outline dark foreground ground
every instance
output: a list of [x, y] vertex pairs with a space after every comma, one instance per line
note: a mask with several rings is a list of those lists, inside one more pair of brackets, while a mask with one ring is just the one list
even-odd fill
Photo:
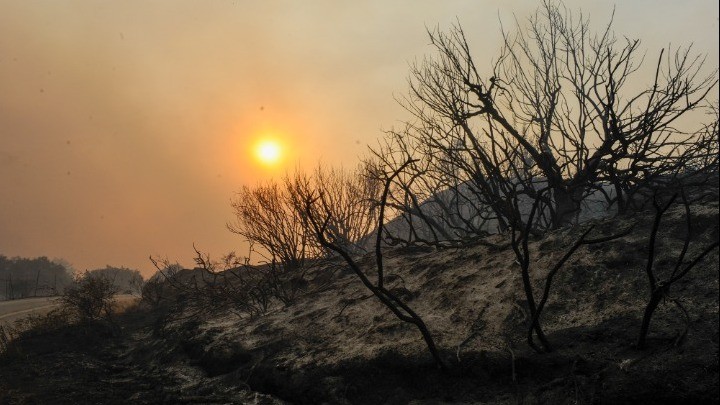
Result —
[[[121, 335], [103, 326], [73, 327], [25, 337], [11, 346], [10, 352], [0, 362], [0, 404], [281, 404], [285, 403], [422, 404], [448, 403], [457, 404], [485, 403], [518, 404], [554, 403], [655, 404], [715, 404], [718, 399], [718, 352], [708, 352], [706, 359], [693, 352], [698, 347], [674, 348], [670, 339], [652, 341], [657, 348], [640, 352], [631, 348], [619, 348], [628, 336], [616, 335], [612, 326], [583, 331], [577, 330], [551, 336], [555, 342], [577, 348], [589, 343], [605, 352], [592, 357], [567, 351], [539, 356], [520, 350], [513, 366], [507, 353], [472, 353], [464, 366], [447, 373], [436, 370], [426, 357], [406, 358], [393, 353], [379, 353], [375, 360], [366, 362], [348, 361], [333, 369], [302, 368], [299, 373], [256, 363], [254, 370], [242, 365], [251, 361], [252, 354], [202, 352], [189, 336], [193, 331], [193, 325], [186, 325], [188, 336], [165, 339], [145, 339], [152, 327], [148, 314], [136, 312], [124, 315], [120, 321], [125, 327]], [[619, 364], [613, 359], [625, 356], [626, 360]], [[613, 346], [618, 346], [613, 354], [607, 351]]]
[[[158, 342], [143, 341], [144, 332], [152, 326], [152, 315], [138, 310], [131, 310], [117, 318], [121, 331], [102, 324], [64, 327], [50, 331], [26, 334], [21, 338], [11, 343], [7, 353], [0, 360], [0, 404], [216, 404], [239, 403], [273, 404], [277, 402], [266, 396], [249, 391], [246, 386], [212, 386], [205, 378], [197, 378], [195, 383], [184, 381], [171, 369], [158, 368], [152, 345]], [[178, 353], [178, 359], [182, 360], [184, 354]]]
[[[497, 237], [477, 246], [455, 250], [397, 249], [387, 252], [388, 281], [425, 320], [450, 371], [443, 372], [435, 368], [415, 328], [401, 324], [340, 264], [311, 270], [307, 290], [290, 307], [276, 306], [256, 319], [220, 312], [194, 317], [176, 316], [173, 321], [157, 323], [158, 313], [143, 308], [130, 309], [116, 320], [119, 327], [95, 326], [67, 326], [30, 333], [10, 343], [6, 354], [0, 358], [0, 404], [408, 404], [716, 404], [720, 399], [718, 356], [720, 322], [718, 318], [718, 277], [720, 266], [716, 251], [671, 290], [687, 311], [687, 318], [673, 302], [662, 302], [652, 320], [647, 350], [634, 349], [648, 292], [644, 271], [648, 227], [650, 215], [597, 223], [596, 232], [613, 232], [635, 222], [634, 232], [611, 243], [581, 249], [556, 277], [542, 322], [555, 352], [537, 355], [525, 343], [527, 316], [521, 285], [512, 251]], [[564, 230], [532, 242], [534, 278], [540, 287], [545, 273], [577, 236], [577, 230]], [[659, 272], [672, 268], [683, 239], [683, 211], [671, 211], [665, 220], [657, 258]], [[699, 238], [689, 251], [690, 258], [702, 246], [718, 238], [718, 206], [716, 202], [695, 209], [694, 222]]]

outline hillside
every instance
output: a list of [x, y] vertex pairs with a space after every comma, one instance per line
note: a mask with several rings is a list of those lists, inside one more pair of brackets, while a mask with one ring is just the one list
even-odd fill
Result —
[[[425, 321], [450, 369], [445, 373], [436, 368], [416, 328], [398, 321], [339, 260], [321, 264], [308, 272], [308, 288], [290, 307], [275, 307], [263, 316], [250, 319], [228, 311], [201, 318], [186, 317], [161, 325], [145, 312], [130, 313], [125, 336], [97, 346], [98, 361], [123, 364], [122, 379], [108, 379], [108, 386], [136, 403], [314, 403], [342, 404], [601, 403], [715, 403], [718, 399], [719, 289], [717, 252], [712, 253], [672, 288], [671, 294], [688, 311], [689, 329], [686, 337], [679, 336], [684, 327], [683, 314], [671, 301], [661, 303], [652, 319], [647, 350], [634, 349], [649, 292], [645, 266], [652, 215], [651, 211], [631, 217], [597, 221], [593, 235], [606, 235], [634, 225], [631, 234], [607, 243], [581, 247], [555, 277], [547, 307], [542, 316], [543, 326], [556, 351], [545, 354], [534, 353], [525, 342], [528, 315], [518, 266], [506, 236], [494, 235], [464, 249], [394, 248], [385, 252], [387, 282]], [[563, 229], [531, 243], [531, 275], [539, 289], [546, 273], [580, 235], [581, 229]], [[671, 209], [662, 221], [656, 261], [660, 274], [672, 269], [684, 239], [684, 212], [680, 207]], [[690, 246], [688, 258], [718, 237], [718, 201], [693, 207], [693, 227], [698, 239]], [[17, 398], [39, 388], [21, 385], [16, 374], [3, 386], [12, 393], [0, 398], [1, 403], [28, 403]], [[361, 262], [371, 276], [374, 256], [368, 254]], [[154, 380], [162, 389], [146, 386]], [[108, 390], [93, 386], [97, 395]]]

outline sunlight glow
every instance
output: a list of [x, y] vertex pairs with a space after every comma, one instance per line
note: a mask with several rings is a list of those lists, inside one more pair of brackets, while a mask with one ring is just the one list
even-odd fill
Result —
[[255, 149], [255, 154], [258, 160], [262, 163], [266, 165], [272, 165], [276, 163], [280, 160], [282, 154], [282, 150], [281, 146], [278, 141], [270, 140], [263, 140], [258, 143]]

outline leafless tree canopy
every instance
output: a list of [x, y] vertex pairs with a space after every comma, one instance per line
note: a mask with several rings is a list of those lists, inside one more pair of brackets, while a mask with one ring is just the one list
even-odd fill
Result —
[[314, 256], [315, 252], [309, 242], [307, 233], [302, 219], [293, 208], [291, 195], [289, 190], [281, 184], [272, 182], [252, 188], [244, 186], [232, 202], [232, 207], [236, 216], [236, 221], [227, 225], [230, 231], [240, 235], [249, 241], [263, 248], [269, 256], [265, 259], [269, 262], [277, 261], [287, 268], [302, 268], [306, 258]]
[[[368, 170], [363, 164], [352, 170], [347, 170], [326, 167], [319, 165], [311, 175], [297, 172], [292, 176], [287, 176], [284, 183], [292, 198], [296, 213], [302, 217], [312, 234], [313, 231], [307, 222], [308, 219], [301, 198], [308, 190], [313, 190], [322, 195], [323, 203], [315, 208], [322, 210], [321, 216], [330, 219], [326, 226], [328, 238], [338, 245], [348, 250], [354, 254], [366, 252], [366, 246], [359, 242], [370, 234], [376, 225], [378, 201], [383, 184], [378, 179], [368, 175]], [[313, 240], [318, 243], [313, 233]]]
[[[644, 55], [639, 41], [614, 35], [611, 21], [598, 32], [592, 31], [587, 16], [573, 13], [552, 2], [547, 2], [526, 21], [517, 21], [513, 33], [504, 30], [501, 52], [486, 75], [472, 55], [468, 40], [459, 24], [447, 32], [436, 30], [429, 33], [435, 54], [412, 67], [409, 94], [400, 102], [415, 118], [400, 130], [391, 131], [374, 153], [380, 164], [395, 168], [409, 156], [418, 160], [405, 175], [396, 178], [398, 191], [388, 202], [400, 208], [401, 213], [441, 233], [458, 229], [481, 234], [489, 219], [500, 230], [512, 225], [513, 200], [524, 199], [532, 203], [541, 188], [550, 188], [536, 218], [539, 227], [557, 227], [574, 222], [581, 206], [592, 194], [621, 211], [627, 208], [638, 191], [652, 182], [678, 181], [687, 178], [689, 173], [699, 174], [718, 173], [718, 101], [709, 99], [717, 85], [717, 69], [706, 69], [704, 57], [693, 54], [691, 48], [666, 49]], [[432, 207], [440, 213], [431, 218], [422, 209], [426, 198], [432, 198]], [[463, 237], [462, 231], [451, 235], [431, 235], [437, 237]], [[441, 199], [436, 196], [440, 190], [446, 190]], [[447, 223], [437, 227], [438, 219]], [[464, 203], [466, 212], [457, 209]]]
[[356, 242], [373, 230], [377, 198], [380, 188], [379, 183], [366, 175], [365, 167], [361, 166], [353, 170], [329, 168], [320, 165], [310, 174], [298, 171], [291, 175], [286, 175], [284, 181], [277, 183], [273, 182], [255, 187], [243, 187], [232, 203], [236, 219], [228, 228], [264, 250], [270, 256], [266, 258], [268, 263], [275, 261], [288, 268], [302, 268], [306, 259], [317, 257], [327, 252], [312, 236], [303, 212], [297, 209], [297, 196], [301, 188], [308, 187], [322, 191], [327, 203], [325, 207], [333, 220], [328, 225], [328, 229], [332, 230], [334, 241], [359, 253], [363, 250]]

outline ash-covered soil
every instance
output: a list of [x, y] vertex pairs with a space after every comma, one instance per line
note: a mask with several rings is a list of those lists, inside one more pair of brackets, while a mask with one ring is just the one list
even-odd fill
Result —
[[[395, 248], [385, 252], [388, 285], [424, 319], [450, 370], [437, 370], [417, 329], [396, 319], [339, 260], [309, 270], [307, 289], [290, 307], [275, 306], [265, 315], [251, 319], [225, 311], [202, 317], [182, 316], [161, 324], [156, 313], [141, 307], [122, 316], [122, 333], [75, 327], [19, 339], [0, 363], [0, 403], [190, 403], [409, 404], [520, 404], [717, 403], [719, 399], [718, 349], [719, 343], [718, 273], [720, 268], [717, 252], [710, 254], [670, 291], [687, 311], [689, 330], [683, 337], [686, 316], [670, 299], [659, 306], [651, 323], [647, 350], [634, 349], [649, 291], [645, 267], [652, 212], [597, 223], [592, 235], [607, 235], [634, 225], [631, 234], [607, 243], [581, 247], [556, 276], [542, 322], [554, 352], [538, 355], [526, 345], [528, 315], [519, 269], [507, 237], [499, 234], [463, 249]], [[580, 228], [560, 230], [531, 243], [531, 275], [539, 292], [546, 273], [580, 235]], [[684, 210], [674, 208], [663, 218], [656, 258], [658, 274], [669, 274], [682, 247], [685, 231]], [[697, 235], [687, 254], [690, 259], [718, 236], [718, 203], [693, 206], [693, 229]], [[360, 261], [372, 279], [374, 258], [370, 254]]]
[[[191, 366], [175, 368], [170, 364], [158, 363], [159, 358], [152, 350], [159, 340], [146, 340], [146, 330], [151, 327], [152, 315], [137, 307], [120, 316], [116, 321], [123, 327], [120, 331], [102, 324], [65, 327], [51, 331], [26, 334], [12, 343], [7, 352], [0, 360], [0, 404], [235, 404], [283, 404], [268, 396], [250, 391], [244, 386], [227, 386], [217, 387], [199, 370]], [[185, 356], [180, 353], [174, 358], [181, 362]]]

